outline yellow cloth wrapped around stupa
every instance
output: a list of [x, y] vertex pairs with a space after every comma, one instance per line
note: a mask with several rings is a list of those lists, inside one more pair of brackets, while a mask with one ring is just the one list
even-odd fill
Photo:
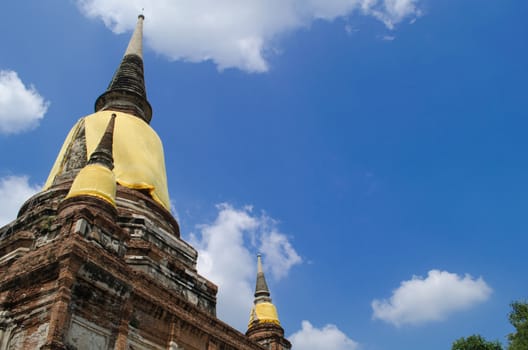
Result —
[[250, 316], [249, 325], [250, 327], [254, 322], [263, 323], [272, 323], [280, 325], [280, 323], [277, 311], [275, 305], [269, 302], [262, 302], [254, 305], [251, 312]]
[[125, 113], [113, 111], [100, 111], [83, 118], [73, 127], [66, 139], [45, 185], [44, 189], [51, 187], [56, 175], [61, 174], [65, 155], [82, 121], [84, 120], [86, 143], [86, 153], [88, 158], [95, 149], [101, 138], [112, 114], [116, 114], [113, 142], [114, 173], [116, 180], [120, 185], [134, 189], [143, 189], [149, 192], [152, 198], [168, 210], [170, 210], [170, 204], [162, 143], [158, 135], [146, 122], [135, 116]]

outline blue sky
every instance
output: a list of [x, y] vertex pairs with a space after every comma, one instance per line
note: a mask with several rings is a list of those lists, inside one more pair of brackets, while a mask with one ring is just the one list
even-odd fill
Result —
[[200, 251], [199, 270], [220, 286], [218, 315], [243, 331], [251, 306], [257, 251], [262, 251], [271, 290], [285, 331], [298, 350], [325, 350], [315, 339], [324, 339], [335, 350], [448, 349], [454, 339], [476, 333], [503, 341], [512, 329], [506, 320], [510, 301], [527, 298], [528, 167], [527, 108], [528, 52], [526, 19], [528, 3], [520, 1], [397, 0], [227, 1], [183, 1], [168, 5], [158, 1], [60, 1], [23, 1], [3, 3], [0, 98], [0, 218], [2, 225], [15, 217], [18, 206], [43, 184], [68, 131], [80, 117], [92, 113], [94, 100], [104, 91], [126, 47], [138, 12], [145, 6], [145, 70], [148, 95], [154, 110], [152, 125], [164, 143], [170, 195], [185, 238]]

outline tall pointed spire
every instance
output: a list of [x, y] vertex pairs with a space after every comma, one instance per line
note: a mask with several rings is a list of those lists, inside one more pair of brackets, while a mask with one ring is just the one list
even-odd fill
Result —
[[143, 27], [144, 15], [138, 15], [138, 21], [123, 58], [110, 83], [106, 91], [95, 101], [95, 111], [106, 110], [112, 110], [125, 112], [136, 116], [149, 123], [152, 117], [152, 109], [147, 99], [144, 77], [142, 50]]

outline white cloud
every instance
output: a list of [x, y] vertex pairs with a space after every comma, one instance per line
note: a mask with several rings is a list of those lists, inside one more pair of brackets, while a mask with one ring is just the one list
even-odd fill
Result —
[[[144, 11], [148, 21], [145, 26], [146, 43], [156, 52], [166, 56], [172, 60], [183, 60], [193, 62], [211, 60], [221, 69], [236, 67], [251, 72], [263, 72], [269, 69], [266, 56], [275, 51], [273, 44], [280, 35], [301, 28], [307, 27], [313, 22], [319, 20], [330, 21], [357, 13], [372, 16], [384, 22], [388, 28], [393, 29], [396, 24], [407, 18], [412, 20], [421, 14], [417, 4], [421, 0], [219, 0], [151, 0]], [[145, 4], [144, 0], [77, 0], [81, 11], [87, 16], [93, 18], [101, 18], [112, 31], [119, 33], [130, 30], [134, 27], [136, 16]]]
[[264, 254], [268, 262], [273, 262], [269, 265], [269, 269], [272, 275], [275, 279], [280, 279], [286, 276], [291, 267], [301, 262], [300, 256], [298, 255], [286, 236], [277, 231], [273, 226], [271, 230], [264, 232], [261, 236], [260, 252]]
[[0, 133], [7, 134], [13, 134], [18, 133], [35, 128], [48, 110], [49, 104], [36, 90], [33, 86], [26, 87], [20, 79], [15, 71], [7, 70], [0, 70]]
[[407, 18], [411, 17], [411, 22], [416, 20], [416, 18], [422, 15], [422, 11], [418, 8], [417, 3], [421, 0], [384, 0], [381, 7], [374, 8], [369, 11], [375, 17], [382, 21], [389, 29], [394, 29], [396, 24]]
[[237, 209], [228, 204], [219, 204], [218, 209], [218, 215], [213, 223], [199, 226], [200, 234], [191, 236], [191, 241], [198, 251], [199, 255], [198, 264], [198, 271], [219, 286], [217, 309], [219, 317], [242, 331], [246, 330], [250, 312], [253, 302], [253, 297], [256, 274], [256, 252], [262, 252], [264, 269], [271, 272], [271, 276], [277, 278], [285, 277], [293, 265], [299, 264], [301, 260], [286, 236], [277, 230], [275, 221], [266, 215], [255, 215], [250, 207]]
[[358, 343], [351, 339], [334, 325], [329, 324], [320, 329], [313, 327], [309, 321], [302, 321], [302, 329], [291, 335], [289, 339], [292, 343], [292, 348], [302, 350], [326, 350], [330, 349], [335, 350], [354, 350], [359, 349]]
[[373, 318], [382, 320], [397, 326], [407, 324], [416, 325], [431, 321], [438, 321], [446, 319], [452, 313], [470, 308], [476, 304], [486, 301], [490, 297], [492, 290], [482, 278], [475, 279], [468, 275], [462, 276], [444, 271], [431, 270], [426, 278], [414, 276], [411, 280], [401, 282], [400, 287], [394, 290], [390, 300], [376, 300], [372, 301]]
[[27, 176], [8, 176], [0, 179], [0, 227], [15, 219], [18, 212], [23, 203], [33, 195], [40, 190], [40, 186], [30, 185]]

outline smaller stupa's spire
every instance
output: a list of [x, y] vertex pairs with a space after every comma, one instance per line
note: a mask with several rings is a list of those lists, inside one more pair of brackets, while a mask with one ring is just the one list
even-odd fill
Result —
[[262, 258], [260, 254], [257, 254], [257, 274], [254, 304], [250, 314], [250, 319], [248, 329], [249, 330], [260, 324], [275, 324], [280, 326], [280, 323], [275, 305], [272, 303], [271, 294], [267, 285], [262, 265]]
[[116, 114], [112, 114], [105, 131], [100, 141], [95, 150], [91, 155], [86, 166], [80, 170], [73, 182], [66, 199], [83, 196], [89, 196], [98, 198], [103, 200], [115, 207], [116, 191], [116, 180], [113, 171], [114, 166], [112, 152], [113, 154], [113, 136]]
[[123, 58], [110, 83], [106, 91], [95, 101], [95, 111], [106, 110], [112, 110], [125, 112], [136, 116], [149, 123], [152, 117], [152, 109], [147, 99], [144, 77], [143, 57], [142, 50], [143, 26], [144, 16], [139, 14], [136, 26]]
[[265, 277], [263, 270], [262, 263], [262, 259], [261, 254], [257, 254], [257, 275], [255, 292], [254, 297], [255, 295], [255, 303], [264, 302], [271, 302], [271, 296]]
[[99, 143], [94, 151], [91, 155], [89, 160], [87, 164], [101, 164], [108, 168], [109, 170], [113, 170], [114, 166], [113, 153], [113, 136], [116, 114], [112, 114], [110, 120], [104, 133]]
[[284, 331], [280, 323], [276, 307], [272, 302], [269, 289], [266, 282], [262, 265], [262, 258], [260, 254], [257, 257], [257, 277], [254, 304], [251, 311], [248, 327], [245, 336], [268, 349], [281, 350], [291, 350], [291, 344], [284, 336]]

